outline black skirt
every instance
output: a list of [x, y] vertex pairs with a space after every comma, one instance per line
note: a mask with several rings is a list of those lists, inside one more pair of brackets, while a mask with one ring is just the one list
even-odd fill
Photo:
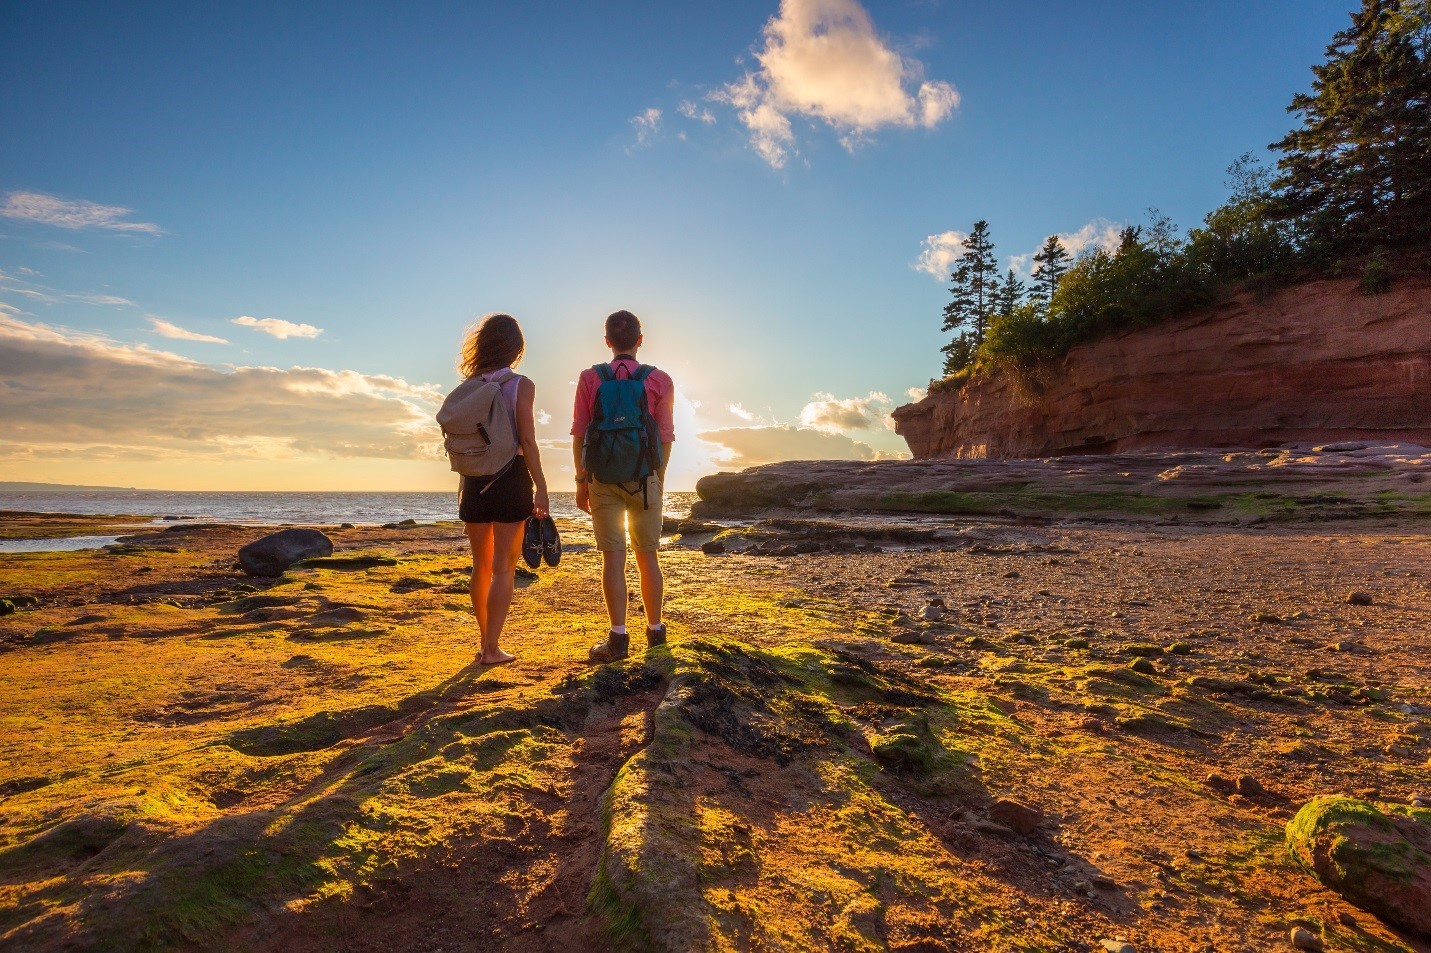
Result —
[[533, 514], [534, 485], [524, 457], [519, 454], [506, 471], [493, 482], [491, 477], [461, 476], [458, 495], [460, 520], [470, 523], [515, 523], [524, 521]]

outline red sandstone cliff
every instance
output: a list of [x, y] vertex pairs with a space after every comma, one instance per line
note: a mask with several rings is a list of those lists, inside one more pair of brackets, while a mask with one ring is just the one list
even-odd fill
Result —
[[1431, 445], [1431, 284], [1405, 281], [1381, 296], [1363, 296], [1351, 280], [1324, 280], [1285, 289], [1261, 300], [1247, 292], [1216, 308], [1150, 328], [1127, 332], [1081, 346], [1042, 372], [1036, 392], [1003, 372], [980, 377], [956, 392], [938, 392], [894, 411], [897, 432], [905, 437], [916, 459], [986, 457], [999, 459], [1154, 448], [1258, 447], [1356, 439]]

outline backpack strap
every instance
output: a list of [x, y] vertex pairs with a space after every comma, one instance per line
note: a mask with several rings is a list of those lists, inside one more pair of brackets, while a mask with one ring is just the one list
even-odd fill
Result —
[[588, 426], [588, 436], [604, 416], [601, 401], [599, 395], [600, 384], [610, 381], [615, 379], [609, 364], [602, 363], [591, 366], [598, 378], [598, 393], [592, 396], [592, 414]]

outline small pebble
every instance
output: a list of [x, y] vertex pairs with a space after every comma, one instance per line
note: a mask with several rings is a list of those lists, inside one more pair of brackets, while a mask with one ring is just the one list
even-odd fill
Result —
[[1136, 953], [1136, 948], [1131, 944], [1126, 941], [1119, 939], [1103, 939], [1099, 943], [1107, 953]]
[[1369, 606], [1373, 604], [1373, 599], [1369, 593], [1362, 591], [1350, 591], [1345, 598], [1346, 603], [1355, 606]]
[[1325, 948], [1324, 941], [1314, 933], [1303, 927], [1298, 926], [1291, 929], [1290, 940], [1293, 946], [1298, 949], [1314, 950], [1319, 951]]

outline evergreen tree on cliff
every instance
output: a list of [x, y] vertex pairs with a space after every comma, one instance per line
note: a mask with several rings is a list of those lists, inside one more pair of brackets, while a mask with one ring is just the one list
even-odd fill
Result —
[[1018, 276], [1015, 270], [1011, 267], [1007, 272], [1003, 281], [998, 285], [995, 295], [995, 312], [998, 316], [1005, 317], [1011, 316], [1025, 300], [1025, 284]]
[[1037, 267], [1033, 274], [1034, 285], [1031, 294], [1034, 301], [1045, 310], [1052, 299], [1060, 278], [1067, 270], [1071, 258], [1057, 235], [1049, 235], [1039, 252], [1032, 258]]
[[1362, 9], [1352, 15], [1352, 25], [1334, 36], [1324, 64], [1315, 67], [1312, 92], [1296, 96], [1287, 111], [1300, 114], [1303, 124], [1271, 147], [1282, 152], [1273, 217], [1294, 220], [1300, 225], [1308, 253], [1326, 260], [1431, 241], [1431, 66], [1426, 59], [1431, 40], [1431, 0], [1363, 0]]
[[946, 356], [945, 373], [950, 374], [969, 366], [979, 345], [983, 342], [990, 319], [996, 311], [998, 288], [998, 270], [987, 222], [982, 220], [975, 223], [951, 274], [951, 300], [944, 308], [942, 330], [961, 332], [942, 349]]

